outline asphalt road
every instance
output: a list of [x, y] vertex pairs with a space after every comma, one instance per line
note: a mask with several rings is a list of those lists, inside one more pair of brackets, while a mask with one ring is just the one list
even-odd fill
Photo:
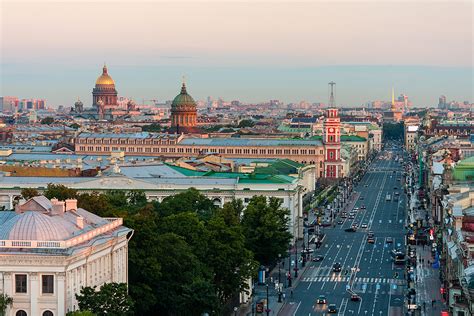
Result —
[[[354, 220], [345, 219], [343, 224], [333, 228], [325, 228], [326, 238], [324, 245], [315, 251], [314, 255], [323, 255], [324, 259], [320, 262], [312, 262], [302, 277], [301, 281], [294, 290], [294, 294], [283, 310], [283, 314], [294, 315], [326, 315], [328, 304], [335, 304], [339, 315], [402, 315], [404, 299], [403, 294], [406, 287], [403, 275], [404, 271], [403, 266], [394, 265], [390, 252], [394, 248], [405, 249], [404, 236], [406, 196], [399, 180], [403, 171], [401, 164], [397, 162], [391, 156], [383, 160], [375, 159], [360, 182], [355, 188], [355, 192], [360, 193], [360, 198], [356, 202], [355, 207], [367, 206], [365, 210], [358, 210]], [[359, 303], [351, 301], [348, 289], [360, 295], [362, 299]], [[369, 231], [375, 232], [375, 244], [367, 243], [367, 236]], [[328, 300], [327, 304], [316, 304], [316, 300], [319, 295], [325, 295]], [[358, 223], [359, 229], [355, 232], [346, 232], [345, 229], [350, 227], [354, 222]], [[342, 271], [338, 273], [332, 271], [332, 265], [337, 262], [342, 265]], [[394, 191], [399, 191], [400, 197], [398, 201], [394, 201]], [[386, 201], [386, 194], [391, 194], [391, 201]], [[360, 224], [367, 224], [368, 228], [364, 229], [360, 228]], [[387, 243], [387, 237], [393, 238], [393, 243]], [[381, 154], [387, 155], [387, 150]]]

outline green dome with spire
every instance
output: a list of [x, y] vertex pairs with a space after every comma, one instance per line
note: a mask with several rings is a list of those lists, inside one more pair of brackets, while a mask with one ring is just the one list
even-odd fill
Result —
[[188, 107], [193, 106], [191, 107], [196, 107], [196, 104], [193, 98], [187, 93], [185, 83], [183, 82], [180, 94], [176, 96], [172, 102], [171, 108], [175, 108]]

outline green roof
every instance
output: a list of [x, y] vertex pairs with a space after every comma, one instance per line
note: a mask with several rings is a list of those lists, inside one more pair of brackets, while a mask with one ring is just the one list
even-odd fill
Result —
[[474, 180], [474, 156], [462, 160], [460, 161], [454, 166], [453, 171], [453, 176], [455, 180], [462, 181], [470, 181]]
[[304, 165], [289, 159], [281, 159], [268, 164], [267, 166], [257, 166], [255, 169], [255, 173], [264, 174], [274, 174], [272, 175], [278, 174], [282, 175], [297, 174], [300, 168], [304, 167]]
[[295, 182], [295, 178], [287, 175], [277, 174], [265, 174], [257, 173], [259, 174], [251, 173], [223, 172], [217, 172], [213, 171], [205, 172], [197, 171], [188, 169], [173, 165], [167, 165], [176, 171], [186, 176], [193, 177], [202, 177], [223, 178], [238, 179], [238, 183], [285, 183], [287, 184]]

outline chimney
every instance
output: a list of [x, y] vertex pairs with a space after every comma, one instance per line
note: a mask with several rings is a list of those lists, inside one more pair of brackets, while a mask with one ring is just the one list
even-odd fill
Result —
[[84, 227], [84, 219], [83, 217], [78, 215], [76, 218], [76, 225], [81, 229], [85, 228]]
[[53, 199], [51, 200], [52, 206], [51, 211], [51, 215], [58, 215], [63, 216], [63, 215], [65, 211], [65, 202], [61, 201], [58, 201], [57, 199]]
[[72, 211], [70, 210], [76, 211], [77, 209], [77, 200], [75, 199], [66, 199], [65, 202], [65, 211]]

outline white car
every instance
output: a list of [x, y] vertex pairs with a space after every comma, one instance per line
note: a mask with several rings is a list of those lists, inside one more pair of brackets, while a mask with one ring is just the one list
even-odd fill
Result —
[[362, 225], [361, 223], [361, 228], [363, 228], [363, 229], [368, 227], [369, 226], [365, 223], [363, 223]]

